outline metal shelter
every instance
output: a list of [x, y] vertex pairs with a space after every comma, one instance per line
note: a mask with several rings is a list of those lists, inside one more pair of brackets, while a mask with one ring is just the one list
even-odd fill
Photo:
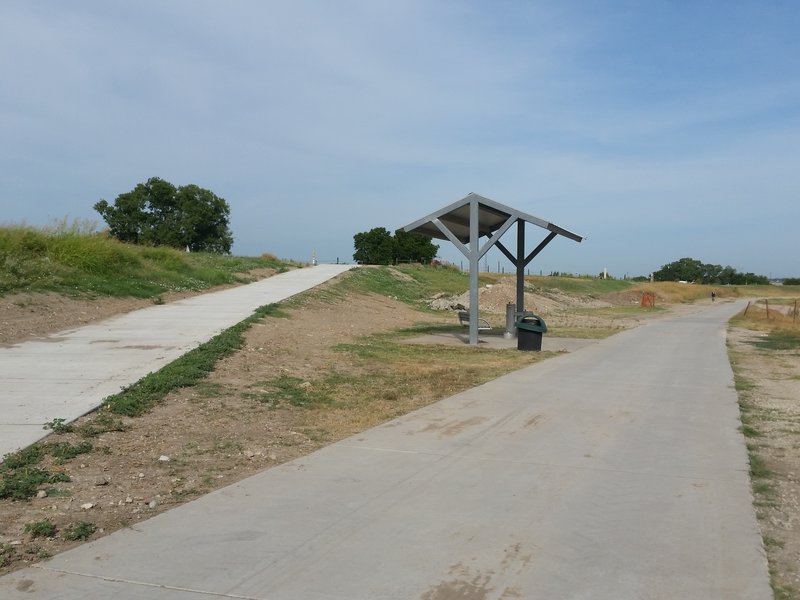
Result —
[[[469, 341], [471, 345], [478, 345], [478, 276], [480, 259], [495, 245], [516, 268], [516, 304], [518, 312], [524, 312], [524, 269], [558, 234], [577, 242], [583, 241], [583, 237], [536, 217], [509, 207], [474, 193], [470, 193], [466, 197], [404, 227], [405, 232], [415, 233], [438, 239], [451, 241], [469, 261], [470, 283], [470, 302]], [[543, 241], [526, 256], [525, 251], [525, 223], [530, 223], [550, 231]], [[517, 227], [516, 254], [512, 252], [498, 240], [516, 223]], [[481, 246], [480, 240], [484, 235], [488, 238]]]

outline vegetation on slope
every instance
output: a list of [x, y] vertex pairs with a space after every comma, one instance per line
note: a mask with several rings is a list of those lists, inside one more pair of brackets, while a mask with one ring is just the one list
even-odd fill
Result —
[[0, 226], [0, 295], [16, 292], [36, 292], [53, 291], [70, 295], [99, 295], [146, 298], [169, 292], [201, 290], [218, 285], [250, 281], [244, 274], [255, 269], [270, 268], [280, 270], [286, 269], [289, 264], [268, 255], [260, 257], [235, 257], [209, 253], [188, 253], [164, 247], [147, 247], [124, 244], [102, 233], [94, 233], [90, 227], [76, 223], [71, 225], [63, 222], [51, 227]]

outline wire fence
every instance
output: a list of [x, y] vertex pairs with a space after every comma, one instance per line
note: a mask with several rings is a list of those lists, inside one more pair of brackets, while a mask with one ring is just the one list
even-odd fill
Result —
[[778, 323], [789, 323], [796, 324], [800, 315], [798, 311], [798, 299], [787, 300], [777, 300], [761, 299], [763, 300], [749, 301], [743, 313], [744, 316], [759, 317]]

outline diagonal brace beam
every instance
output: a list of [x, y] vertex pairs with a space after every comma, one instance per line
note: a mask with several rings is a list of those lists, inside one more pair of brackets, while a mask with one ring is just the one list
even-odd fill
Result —
[[469, 258], [471, 256], [470, 251], [438, 218], [432, 220], [432, 222], [465, 256]]
[[551, 232], [533, 251], [524, 258], [523, 266], [527, 266], [533, 258], [537, 256], [559, 233]]
[[491, 247], [497, 244], [499, 240], [518, 219], [512, 215], [506, 221], [500, 229], [498, 229], [480, 249], [479, 254], [479, 258], [482, 258]]

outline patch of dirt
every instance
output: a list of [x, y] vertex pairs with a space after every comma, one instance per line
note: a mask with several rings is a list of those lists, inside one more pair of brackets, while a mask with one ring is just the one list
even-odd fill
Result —
[[763, 458], [772, 475], [754, 480], [755, 505], [765, 545], [776, 582], [781, 588], [788, 588], [785, 595], [776, 595], [776, 598], [800, 598], [800, 403], [800, 348], [788, 350], [761, 350], [751, 343], [765, 334], [735, 326], [729, 330], [728, 341], [737, 374], [745, 382], [739, 396], [746, 406], [743, 416], [744, 427], [751, 427], [755, 432], [746, 433], [749, 448]]

